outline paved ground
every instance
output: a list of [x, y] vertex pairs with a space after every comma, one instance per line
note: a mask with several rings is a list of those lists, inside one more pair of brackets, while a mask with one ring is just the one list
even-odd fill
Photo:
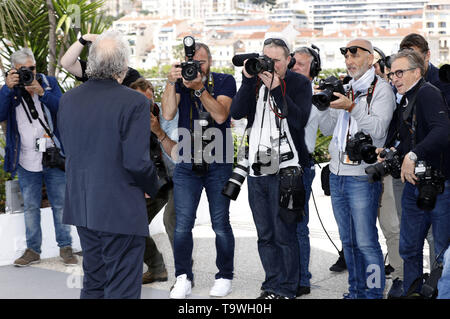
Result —
[[[18, 268], [11, 266], [0, 267], [0, 298], [14, 299], [29, 298], [48, 298], [69, 299], [78, 298], [82, 272], [81, 263], [77, 266], [67, 267], [62, 264], [58, 258], [43, 259], [40, 264], [25, 268]], [[264, 275], [257, 251], [256, 232], [247, 201], [247, 188], [245, 184], [237, 201], [232, 203], [230, 209], [230, 218], [236, 240], [235, 253], [235, 278], [233, 282], [233, 292], [225, 298], [244, 299], [253, 299], [259, 295], [261, 283]], [[327, 237], [320, 223], [317, 213], [311, 199], [310, 204], [310, 219], [311, 257], [310, 265], [312, 289], [311, 294], [300, 298], [305, 299], [341, 299], [343, 293], [347, 292], [347, 272], [338, 274], [330, 272], [329, 267], [337, 260], [337, 252]], [[208, 208], [206, 198], [202, 196], [196, 225], [193, 232], [194, 238], [194, 252], [193, 250], [195, 284], [191, 298], [208, 298], [209, 290], [214, 281], [214, 275], [217, 271], [215, 264], [215, 256], [214, 233], [211, 228], [207, 212]], [[142, 292], [142, 298], [168, 298], [168, 291], [174, 280], [174, 267], [172, 251], [166, 234], [162, 232], [162, 217], [160, 213], [152, 224], [150, 229], [157, 244], [164, 257], [169, 275], [168, 282], [143, 285]], [[320, 178], [315, 178], [313, 188], [321, 219], [331, 238], [340, 249], [341, 247], [329, 197], [324, 196], [320, 186]], [[379, 229], [380, 242], [383, 251], [386, 255], [385, 239]], [[428, 268], [428, 247], [424, 247], [425, 267]], [[386, 291], [391, 286], [391, 278], [386, 281]]]

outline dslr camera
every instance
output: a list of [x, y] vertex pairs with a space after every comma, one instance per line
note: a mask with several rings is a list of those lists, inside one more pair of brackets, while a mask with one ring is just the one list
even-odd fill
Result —
[[350, 160], [355, 162], [359, 162], [363, 161], [369, 164], [375, 163], [377, 159], [376, 148], [373, 144], [373, 142], [369, 134], [365, 134], [362, 132], [358, 132], [347, 142], [346, 151]]
[[43, 165], [52, 168], [58, 168], [63, 171], [65, 171], [65, 159], [60, 153], [61, 150], [57, 147], [49, 147], [51, 148], [47, 148], [45, 152], [43, 153], [42, 162]]
[[[16, 86], [16, 87], [23, 88], [23, 87], [31, 85], [31, 84], [35, 78], [34, 72], [29, 68], [24, 66], [23, 66], [17, 70], [17, 73], [19, 77], [19, 82]], [[8, 76], [9, 72], [8, 73], [7, 71], [6, 76]]]
[[438, 170], [434, 170], [423, 161], [418, 161], [415, 170], [415, 174], [418, 179], [416, 184], [419, 192], [417, 199], [417, 205], [421, 210], [430, 211], [434, 209], [436, 203], [437, 195], [444, 193], [445, 183], [445, 176]]
[[182, 70], [181, 73], [183, 78], [187, 81], [192, 81], [196, 79], [199, 72], [201, 72], [201, 65], [199, 61], [192, 60], [195, 53], [195, 39], [191, 36], [186, 36], [183, 40], [184, 49], [185, 51], [185, 56], [189, 59], [186, 61], [181, 63], [180, 66]]
[[368, 174], [370, 184], [371, 183], [382, 180], [381, 179], [385, 176], [390, 174], [392, 177], [397, 179], [400, 178], [401, 172], [401, 168], [403, 160], [403, 156], [400, 155], [397, 151], [393, 151], [389, 149], [385, 149], [380, 153], [380, 157], [385, 159], [383, 162], [375, 164], [376, 165], [368, 166], [365, 170], [366, 174]]
[[337, 92], [345, 95], [345, 91], [342, 82], [334, 76], [331, 76], [327, 78], [319, 81], [319, 87], [318, 89], [322, 91], [312, 96], [312, 103], [321, 111], [326, 110], [329, 106], [331, 101], [337, 100], [339, 98], [332, 93]]
[[246, 63], [245, 64], [245, 69], [247, 73], [253, 76], [263, 72], [266, 71], [272, 73], [274, 72], [274, 61], [270, 58], [264, 55], [263, 56], [255, 57], [248, 59]]
[[278, 156], [277, 151], [271, 148], [267, 148], [263, 150], [259, 149], [255, 155], [255, 160], [251, 167], [254, 172], [255, 176], [260, 176], [264, 174], [275, 174], [278, 168], [277, 166], [275, 170], [272, 166], [272, 161], [275, 161], [275, 163], [278, 163]]
[[[199, 176], [203, 176], [207, 173], [209, 164], [204, 160], [203, 153], [206, 147], [213, 139], [212, 137], [208, 137], [205, 133], [208, 128], [213, 124], [213, 120], [210, 112], [200, 111], [198, 120], [196, 120], [200, 126], [200, 131], [194, 131], [192, 135], [192, 145], [194, 145], [194, 161], [192, 166], [192, 170]], [[201, 140], [201, 148], [195, 148], [196, 144], [194, 140]], [[195, 159], [201, 159], [200, 163]]]

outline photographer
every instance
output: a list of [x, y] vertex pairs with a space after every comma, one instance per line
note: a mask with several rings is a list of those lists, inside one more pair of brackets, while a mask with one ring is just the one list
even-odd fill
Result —
[[[87, 65], [87, 61], [79, 59], [79, 57], [85, 47], [89, 47], [91, 43], [95, 41], [98, 36], [97, 34], [88, 34], [90, 33], [80, 36], [78, 41], [74, 42], [63, 56], [60, 62], [62, 67], [75, 76], [78, 81], [85, 82], [89, 79], [86, 73]], [[122, 85], [128, 86], [139, 78], [141, 77], [138, 71], [132, 68], [128, 67], [127, 73], [122, 83]]]
[[[226, 141], [232, 141], [230, 127], [230, 120], [229, 111], [232, 99], [236, 92], [236, 84], [234, 78], [230, 75], [211, 72], [212, 58], [208, 46], [202, 43], [195, 43], [192, 37], [186, 37], [184, 41], [186, 54], [186, 62], [174, 64], [168, 75], [168, 81], [162, 97], [162, 112], [165, 120], [172, 120], [178, 109], [179, 115], [178, 126], [180, 135], [184, 132], [182, 143], [186, 143], [185, 139], [189, 136], [188, 143], [189, 147], [181, 148], [180, 153], [182, 160], [176, 164], [173, 176], [176, 219], [176, 224], [174, 238], [174, 253], [176, 282], [170, 293], [170, 298], [182, 299], [191, 293], [193, 279], [192, 266], [192, 256], [193, 244], [192, 231], [195, 221], [197, 209], [203, 188], [205, 188], [208, 199], [213, 230], [216, 234], [216, 249], [217, 253], [216, 264], [219, 271], [215, 276], [215, 282], [210, 292], [210, 296], [223, 297], [230, 293], [233, 276], [234, 248], [235, 242], [229, 219], [229, 210], [230, 200], [221, 194], [221, 190], [228, 180], [232, 172], [232, 163], [226, 161], [226, 150], [234, 151], [232, 147], [227, 147]], [[205, 148], [204, 129], [211, 128], [221, 132], [216, 138], [223, 148], [223, 158], [216, 148], [216, 155], [211, 163], [204, 159]], [[193, 151], [196, 145], [201, 145], [199, 162]], [[200, 125], [202, 134], [198, 136], [198, 129]], [[187, 81], [187, 70], [190, 76]]]
[[[24, 202], [24, 212], [27, 248], [24, 254], [13, 263], [17, 266], [27, 266], [40, 261], [42, 239], [40, 210], [42, 197], [42, 182], [45, 182], [47, 194], [52, 207], [56, 238], [64, 264], [70, 265], [77, 264], [77, 258], [72, 254], [70, 226], [62, 224], [62, 219], [65, 191], [65, 173], [58, 128], [56, 124], [56, 115], [58, 110], [61, 93], [56, 78], [36, 73], [36, 63], [32, 50], [25, 48], [12, 54], [11, 59], [12, 68], [6, 77], [6, 84], [0, 89], [0, 121], [7, 120], [6, 147], [4, 170], [11, 173], [13, 178], [17, 172], [20, 188]], [[59, 160], [59, 164], [47, 161], [50, 155]]]
[[[412, 284], [423, 272], [423, 246], [425, 238], [431, 225], [434, 239], [435, 253], [438, 257], [437, 262], [442, 263], [442, 256], [441, 251], [448, 246], [450, 227], [450, 175], [449, 168], [450, 164], [449, 131], [450, 126], [448, 110], [443, 95], [440, 90], [424, 79], [425, 71], [423, 56], [412, 50], [402, 50], [392, 58], [392, 68], [388, 76], [396, 88], [399, 94], [403, 96], [395, 112], [389, 131], [386, 147], [395, 147], [400, 156], [404, 156], [401, 167], [401, 178], [405, 185], [402, 197], [402, 212], [400, 228], [400, 254], [404, 263], [404, 277], [403, 288], [405, 294]], [[422, 172], [417, 169], [422, 161], [432, 169]], [[420, 178], [424, 172], [432, 175], [425, 174], [426, 180]], [[429, 185], [425, 194], [424, 182]], [[416, 292], [420, 291], [421, 285], [419, 283]]]
[[[348, 270], [349, 292], [343, 298], [382, 298], [385, 282], [383, 254], [379, 243], [376, 222], [381, 191], [381, 182], [370, 183], [364, 169], [369, 165], [361, 159], [355, 160], [350, 160], [350, 152], [347, 148], [361, 132], [369, 135], [374, 145], [382, 146], [386, 140], [387, 131], [395, 105], [395, 99], [390, 85], [375, 74], [373, 66], [373, 48], [370, 42], [363, 39], [356, 39], [349, 42], [346, 47], [341, 48], [341, 52], [344, 56], [348, 74], [352, 77], [346, 95], [335, 92], [336, 100], [330, 103], [330, 107], [321, 119], [320, 127], [324, 135], [333, 135], [329, 148], [331, 157], [330, 168], [330, 188], [333, 211], [337, 222]], [[369, 279], [373, 283], [365, 287]]]
[[[236, 119], [247, 118], [250, 127], [248, 160], [250, 169], [248, 179], [249, 201], [258, 235], [258, 250], [265, 273], [265, 278], [261, 288], [262, 292], [258, 299], [295, 298], [299, 280], [299, 251], [296, 228], [304, 213], [305, 193], [301, 175], [302, 169], [310, 168], [309, 155], [305, 142], [305, 128], [311, 109], [311, 84], [305, 76], [287, 70], [291, 59], [289, 48], [284, 40], [279, 38], [269, 38], [264, 41], [263, 58], [245, 60], [242, 84], [231, 106], [232, 117]], [[258, 63], [264, 66], [260, 72], [253, 72]]]
[[[131, 84], [130, 88], [136, 90], [144, 95], [150, 100], [151, 110], [151, 128], [152, 134], [150, 142], [152, 159], [156, 157], [154, 162], [160, 172], [161, 178], [165, 183], [155, 197], [146, 199], [148, 219], [149, 225], [158, 212], [165, 206], [163, 221], [173, 251], [173, 239], [175, 227], [175, 210], [174, 205], [172, 180], [174, 165], [169, 155], [176, 143], [173, 139], [178, 139], [177, 133], [178, 115], [171, 121], [167, 121], [161, 116], [159, 106], [153, 102], [154, 94], [154, 90], [152, 84], [143, 78], [141, 78]], [[158, 250], [156, 244], [150, 235], [146, 240], [144, 258], [144, 263], [148, 266], [148, 270], [143, 275], [143, 285], [157, 281], [167, 281], [168, 276], [162, 254]], [[154, 155], [152, 153], [159, 153]]]

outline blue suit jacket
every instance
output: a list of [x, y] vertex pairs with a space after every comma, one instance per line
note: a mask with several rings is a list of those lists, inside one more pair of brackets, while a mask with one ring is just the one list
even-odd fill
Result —
[[66, 160], [66, 190], [63, 223], [85, 227], [92, 230], [131, 235], [149, 236], [148, 223], [144, 192], [154, 197], [157, 190], [157, 177], [155, 167], [150, 158], [149, 150], [150, 144], [150, 101], [143, 95], [119, 84], [114, 80], [90, 80], [80, 86], [69, 91], [61, 97], [58, 115], [58, 121], [62, 142], [65, 148]]

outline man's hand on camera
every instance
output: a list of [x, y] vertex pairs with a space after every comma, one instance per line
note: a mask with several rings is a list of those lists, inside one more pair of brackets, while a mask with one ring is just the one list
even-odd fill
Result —
[[17, 85], [19, 82], [19, 75], [18, 75], [16, 70], [15, 69], [11, 69], [9, 72], [7, 77], [6, 78], [6, 84], [9, 89], [13, 89], [13, 87]]
[[352, 101], [344, 95], [340, 93], [336, 92], [333, 92], [333, 93], [338, 99], [329, 103], [331, 108], [348, 110], [351, 106], [352, 105]]
[[402, 164], [401, 171], [401, 179], [404, 184], [405, 180], [409, 182], [414, 185], [415, 185], [415, 183], [418, 179], [415, 174], [415, 169], [416, 163], [407, 156], [405, 156]]
[[168, 74], [168, 81], [171, 83], [175, 83], [178, 79], [182, 78], [181, 71], [180, 63], [173, 63], [171, 69]]
[[183, 78], [183, 83], [187, 88], [195, 90], [199, 90], [203, 88], [204, 86], [204, 84], [202, 80], [203, 77], [201, 73], [199, 71], [196, 78], [192, 81], [188, 81]]
[[[274, 89], [280, 85], [280, 80], [278, 75], [274, 73], [271, 73], [267, 71], [265, 71], [263, 72], [258, 74], [258, 76], [263, 82], [266, 87], [272, 90], [273, 89]], [[273, 77], [273, 82], [272, 80]]]
[[33, 93], [31, 92], [38, 94], [39, 96], [43, 96], [44, 92], [44, 90], [37, 80], [35, 78], [32, 83], [28, 86], [26, 86], [26, 90], [30, 93]]
[[377, 148], [375, 151], [378, 156], [377, 157], [377, 162], [380, 163], [384, 161], [385, 159], [385, 158], [380, 156], [380, 153], [385, 149], [383, 148]]

